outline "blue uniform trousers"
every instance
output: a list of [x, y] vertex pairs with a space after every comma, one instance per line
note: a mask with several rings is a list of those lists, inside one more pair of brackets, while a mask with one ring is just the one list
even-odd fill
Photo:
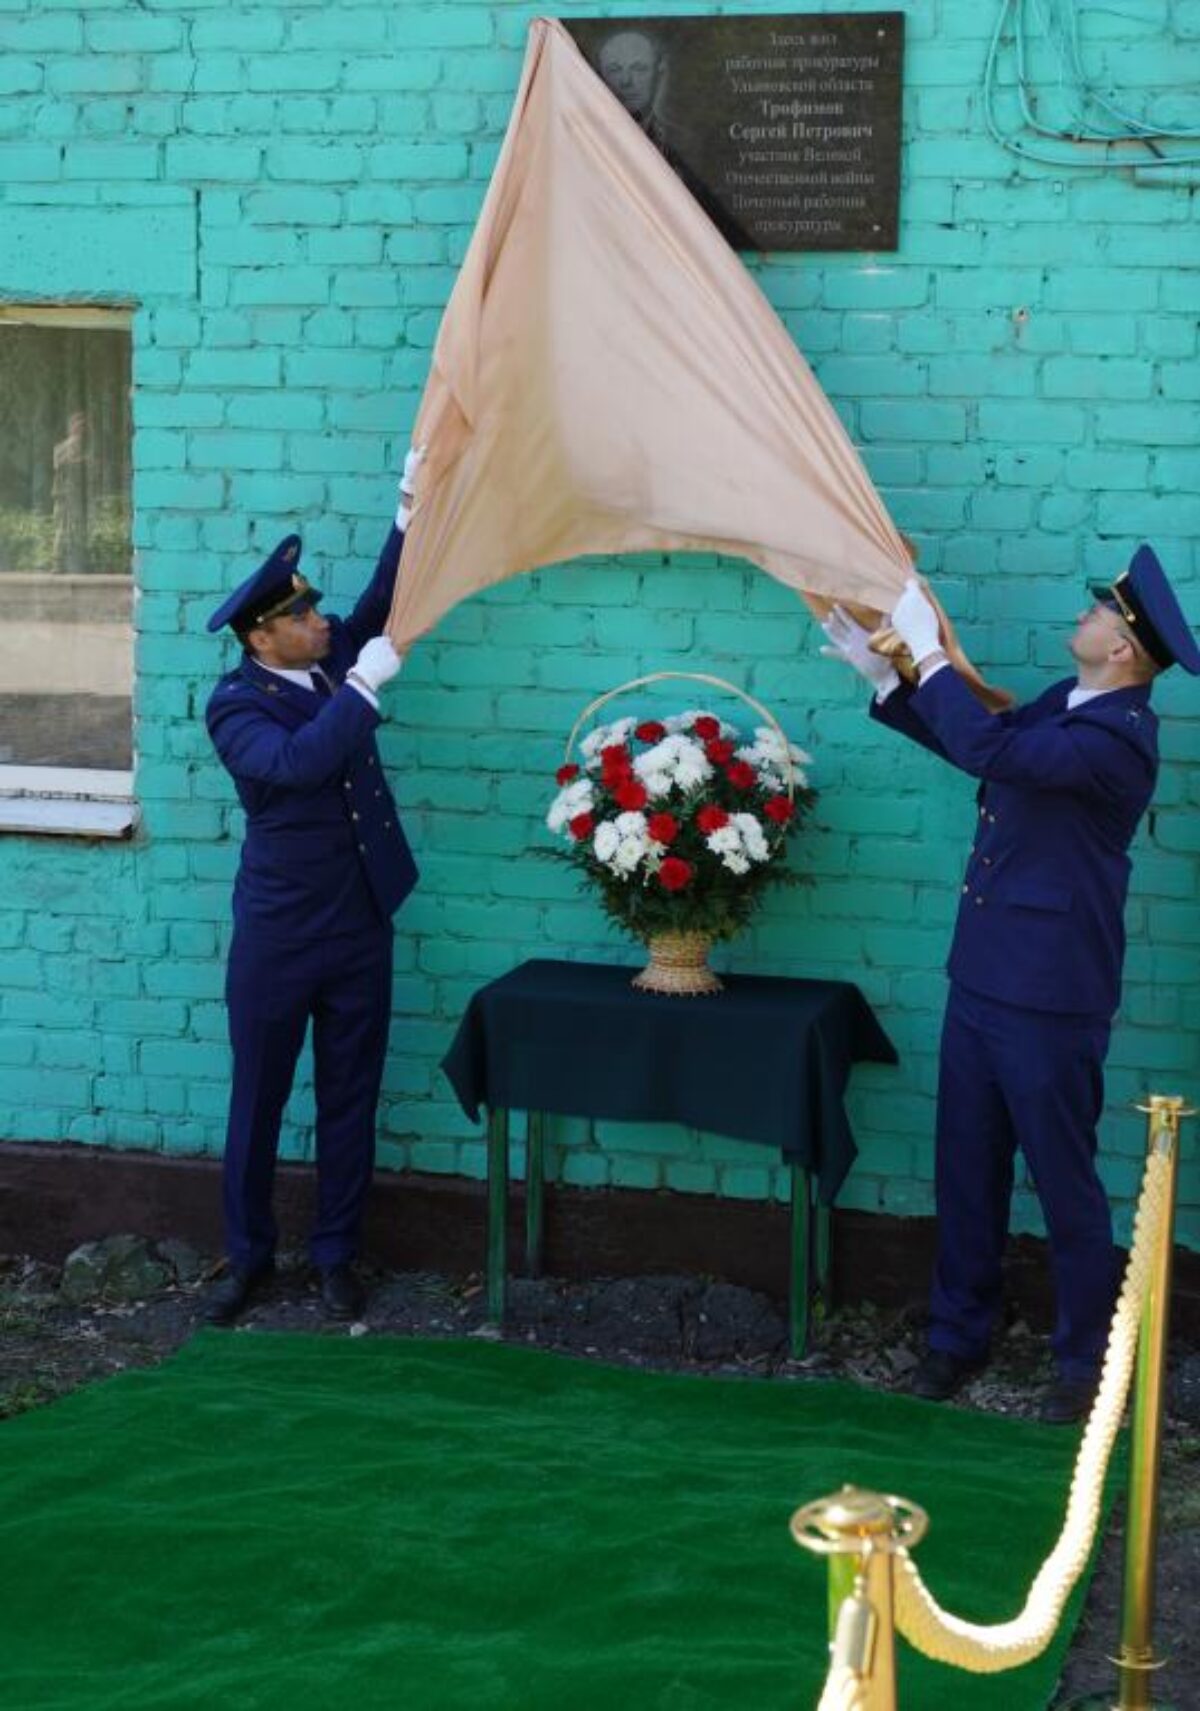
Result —
[[241, 927], [235, 930], [227, 971], [226, 992], [233, 1059], [233, 1079], [223, 1174], [223, 1196], [228, 1256], [235, 1267], [254, 1271], [273, 1260], [277, 1233], [270, 1202], [281, 1121], [308, 1025], [311, 1018], [316, 1115], [317, 1214], [310, 1240], [311, 1261], [322, 1270], [352, 1260], [357, 1251], [363, 1208], [373, 1169], [376, 1109], [384, 1064], [390, 1015], [393, 947], [391, 927], [376, 915], [373, 927], [292, 945]]
[[936, 1162], [938, 1250], [931, 1304], [929, 1346], [968, 1358], [985, 1356], [1001, 1298], [1001, 1261], [1007, 1233], [1016, 1149], [1023, 1153], [1042, 1206], [1051, 1254], [1057, 1316], [1051, 1345], [1064, 1377], [1091, 1375], [1103, 1355], [1118, 1277], [1108, 1200], [1095, 1168], [1096, 1128], [1103, 1102], [1103, 1064], [1110, 1032], [1109, 1021], [1021, 1009], [975, 994], [952, 982], [941, 1045]]

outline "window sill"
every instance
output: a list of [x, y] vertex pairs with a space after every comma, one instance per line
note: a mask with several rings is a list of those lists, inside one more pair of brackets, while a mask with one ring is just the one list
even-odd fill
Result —
[[126, 771], [0, 765], [0, 833], [122, 840], [131, 837], [139, 817], [133, 796], [133, 774]]

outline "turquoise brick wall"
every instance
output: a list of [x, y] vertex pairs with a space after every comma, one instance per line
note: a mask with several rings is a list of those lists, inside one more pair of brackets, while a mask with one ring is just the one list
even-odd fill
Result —
[[[202, 630], [214, 598], [293, 526], [336, 604], [358, 590], [382, 537], [435, 334], [506, 124], [531, 9], [523, 5], [177, 0], [0, 0], [0, 299], [135, 301], [138, 787], [145, 823], [132, 847], [14, 838], [0, 840], [0, 1136], [190, 1153], [220, 1150], [228, 1068], [220, 987], [240, 820], [198, 718], [211, 680], [230, 659]], [[1025, 695], [1063, 669], [1063, 639], [1086, 576], [1114, 570], [1150, 534], [1196, 611], [1200, 388], [1196, 380], [1200, 223], [1188, 183], [1149, 187], [1126, 175], [1020, 166], [985, 135], [979, 89], [996, 6], [913, 0], [908, 10], [902, 242], [898, 254], [760, 258], [753, 270], [832, 397], [901, 526], [912, 534], [973, 656]], [[482, 1144], [452, 1103], [436, 1064], [474, 986], [532, 953], [624, 957], [596, 910], [555, 867], [521, 859], [540, 840], [547, 779], [575, 714], [594, 693], [640, 672], [677, 666], [724, 674], [763, 699], [814, 756], [821, 808], [796, 857], [815, 883], [772, 903], [755, 930], [722, 955], [730, 967], [857, 979], [902, 1050], [902, 1068], [858, 1071], [852, 1109], [862, 1151], [846, 1203], [896, 1213], [929, 1212], [933, 1097], [943, 962], [973, 810], [969, 782], [869, 726], [849, 676], [817, 656], [817, 636], [793, 596], [740, 564], [679, 557], [557, 567], [462, 606], [417, 650], [392, 698], [384, 745], [426, 877], [398, 923], [394, 1037], [382, 1113], [383, 1164], [480, 1175]], [[1166, 763], [1155, 809], [1140, 838], [1129, 918], [1128, 990], [1110, 1061], [1104, 1173], [1123, 1208], [1136, 1182], [1143, 1126], [1129, 1104], [1148, 1088], [1200, 1095], [1200, 712], [1190, 680], [1159, 690]], [[555, 1130], [564, 1181], [758, 1197], [783, 1191], [775, 1157], [710, 1135], [570, 1123]], [[1104, 62], [1132, 90], [1200, 85], [1200, 36], [1194, 0], [1083, 13]], [[288, 1153], [310, 1149], [311, 1093], [304, 1077], [288, 1114]], [[1200, 1186], [1190, 1164], [1183, 1183], [1181, 1237], [1200, 1246]], [[1017, 1221], [1037, 1229], [1037, 1208], [1022, 1190]]]

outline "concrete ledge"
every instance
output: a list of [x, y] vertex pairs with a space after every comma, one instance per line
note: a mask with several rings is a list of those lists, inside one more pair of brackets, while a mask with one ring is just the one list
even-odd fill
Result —
[[[61, 1144], [0, 1145], [0, 1252], [25, 1253], [54, 1264], [82, 1242], [125, 1231], [156, 1239], [177, 1237], [216, 1255], [221, 1249], [219, 1159], [174, 1157]], [[548, 1187], [546, 1203], [546, 1273], [574, 1280], [598, 1276], [689, 1274], [718, 1278], [786, 1300], [789, 1263], [789, 1213], [782, 1205], [659, 1192]], [[483, 1270], [485, 1247], [485, 1184], [458, 1177], [380, 1171], [372, 1191], [365, 1238], [365, 1258], [394, 1270], [430, 1270], [460, 1276]], [[925, 1300], [933, 1253], [934, 1219], [899, 1218], [848, 1211], [833, 1214], [833, 1267], [835, 1299], [897, 1308]], [[1047, 1329], [1050, 1317], [1049, 1275], [1044, 1241], [1023, 1235], [1010, 1242], [1006, 1291], [1011, 1306], [1037, 1328]], [[277, 1177], [276, 1205], [283, 1247], [303, 1247], [314, 1200], [311, 1166], [282, 1164]], [[1200, 1256], [1177, 1248], [1171, 1328], [1187, 1338], [1200, 1337]], [[523, 1250], [523, 1195], [518, 1183], [510, 1196], [510, 1251], [517, 1270]]]
[[78, 205], [6, 205], [0, 235], [0, 259], [7, 295], [47, 300], [106, 297], [137, 301], [158, 295], [191, 298], [196, 294], [197, 222], [194, 198], [181, 187], [172, 205], [96, 206], [82, 195]]

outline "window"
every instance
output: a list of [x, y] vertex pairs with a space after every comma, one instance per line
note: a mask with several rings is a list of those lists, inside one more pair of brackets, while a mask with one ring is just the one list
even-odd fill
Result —
[[123, 835], [131, 828], [133, 601], [131, 522], [131, 313], [112, 309], [0, 305], [0, 829]]

